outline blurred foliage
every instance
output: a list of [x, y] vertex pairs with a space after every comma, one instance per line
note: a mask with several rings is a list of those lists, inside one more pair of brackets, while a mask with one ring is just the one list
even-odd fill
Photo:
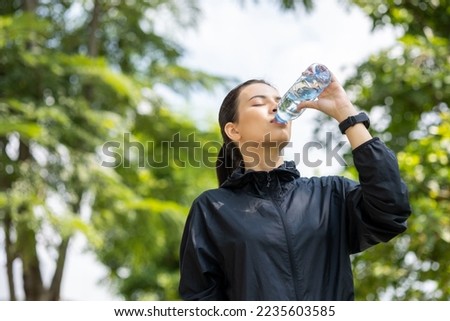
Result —
[[449, 44], [448, 39], [433, 37], [425, 37], [406, 34], [399, 39], [397, 45], [370, 57], [367, 61], [359, 66], [357, 75], [346, 82], [346, 88], [356, 96], [355, 103], [361, 108], [371, 112], [373, 133], [383, 138], [393, 150], [398, 151], [403, 149], [409, 142], [411, 132], [415, 130], [422, 113], [432, 111], [437, 112], [448, 107], [446, 103], [450, 94], [449, 79], [450, 63], [448, 56]]
[[450, 13], [449, 0], [432, 0], [428, 1], [414, 0], [346, 0], [355, 4], [359, 7], [371, 18], [374, 28], [387, 25], [400, 26], [407, 34], [414, 35], [422, 35], [430, 30], [438, 37], [449, 38], [448, 30], [450, 30], [450, 21], [448, 17]]
[[398, 153], [398, 158], [403, 178], [408, 186], [413, 213], [408, 222], [408, 230], [403, 234], [387, 244], [381, 244], [358, 255], [353, 259], [357, 287], [356, 292], [360, 300], [388, 300], [448, 300], [450, 296], [450, 270], [448, 266], [450, 243], [450, 218], [448, 214], [450, 210], [450, 111], [440, 113], [434, 123], [430, 124], [420, 131], [421, 137], [410, 141], [406, 148]]
[[[165, 86], [178, 94], [197, 89], [209, 90], [223, 83], [226, 79], [189, 69], [177, 63], [184, 50], [166, 34], [157, 33], [163, 23], [181, 29], [195, 26], [198, 9], [195, 1], [131, 1], [12, 1], [0, 8], [0, 217], [2, 247], [7, 257], [6, 266], [10, 299], [45, 300], [59, 300], [61, 283], [71, 238], [77, 233], [84, 233], [90, 247], [109, 271], [108, 279], [114, 293], [126, 299], [177, 299], [178, 251], [182, 226], [191, 200], [204, 189], [216, 186], [215, 169], [200, 157], [217, 154], [218, 131], [200, 132], [193, 121], [176, 116], [154, 89], [155, 84]], [[44, 283], [41, 266], [43, 252], [54, 260], [50, 284]], [[20, 290], [16, 282], [16, 273], [21, 273], [24, 283]], [[17, 260], [23, 269], [12, 269]], [[166, 20], [156, 19], [163, 14]]]
[[[450, 7], [448, 1], [419, 1], [385, 0], [369, 1], [349, 0], [360, 7], [372, 20], [374, 28], [390, 25], [402, 29], [402, 34], [394, 46], [371, 56], [357, 68], [356, 74], [345, 82], [346, 89], [354, 98], [355, 105], [371, 114], [372, 134], [380, 137], [397, 153], [402, 176], [408, 186], [413, 213], [408, 222], [408, 231], [387, 244], [381, 244], [353, 257], [357, 299], [362, 300], [450, 300], [449, 268], [447, 263], [450, 259], [450, 221], [448, 215], [450, 211], [449, 163], [450, 155], [449, 106], [450, 96], [449, 19]], [[345, 173], [357, 179], [355, 168], [349, 168]], [[322, 124], [328, 120], [321, 118], [318, 123]]]
[[[212, 188], [217, 186], [213, 162], [218, 152], [219, 145], [218, 133], [200, 133], [191, 121], [178, 119], [165, 109], [155, 110], [151, 115], [138, 115], [130, 132], [134, 134], [130, 138], [126, 132], [121, 138], [121, 149], [114, 150], [119, 161], [115, 170], [115, 178], [110, 182], [102, 182], [98, 189], [109, 189], [108, 193], [98, 193], [93, 209], [97, 215], [92, 220], [100, 234], [103, 241], [97, 252], [101, 260], [110, 270], [110, 277], [118, 285], [120, 293], [128, 300], [144, 300], [177, 299], [179, 274], [178, 255], [180, 238], [186, 215], [193, 198], [206, 188]], [[111, 189], [110, 185], [119, 182], [123, 186], [119, 189]], [[211, 160], [201, 158], [207, 155], [211, 155]]]

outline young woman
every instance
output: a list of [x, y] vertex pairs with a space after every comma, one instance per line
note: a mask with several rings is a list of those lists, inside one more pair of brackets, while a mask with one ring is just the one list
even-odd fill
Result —
[[337, 176], [304, 178], [300, 176], [293, 161], [283, 161], [281, 151], [290, 140], [291, 123], [283, 125], [273, 122], [280, 96], [276, 89], [262, 80], [250, 80], [234, 88], [225, 98], [219, 111], [219, 122], [224, 142], [217, 161], [218, 188], [204, 192], [193, 202], [185, 227], [180, 252], [180, 266], [181, 276], [179, 289], [181, 297], [187, 300], [354, 300], [354, 289], [350, 255], [364, 250], [380, 242], [386, 242], [406, 230], [406, 221], [411, 212], [406, 187], [401, 179], [395, 155], [377, 138], [372, 138], [366, 127], [368, 123], [355, 109], [339, 82], [333, 77], [332, 82], [316, 101], [304, 102], [298, 108], [314, 108], [337, 120], [351, 145], [355, 165], [359, 173], [359, 183]]

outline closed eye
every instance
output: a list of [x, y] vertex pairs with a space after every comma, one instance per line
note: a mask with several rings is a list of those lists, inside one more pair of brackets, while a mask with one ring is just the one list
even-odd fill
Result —
[[[256, 107], [266, 106], [267, 104], [268, 97], [264, 95], [256, 95], [252, 97], [248, 100], [254, 100], [254, 101], [251, 105], [251, 106]], [[276, 96], [274, 97], [273, 97], [276, 103], [278, 103], [281, 99], [281, 97], [280, 96]]]

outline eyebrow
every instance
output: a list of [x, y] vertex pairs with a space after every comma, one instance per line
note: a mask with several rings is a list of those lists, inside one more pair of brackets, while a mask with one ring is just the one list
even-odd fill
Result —
[[[256, 98], [266, 99], [269, 98], [265, 95], [256, 95], [254, 96], [253, 96], [249, 99], [247, 100], [249, 101]], [[282, 98], [279, 96], [274, 96], [275, 100], [279, 100]]]

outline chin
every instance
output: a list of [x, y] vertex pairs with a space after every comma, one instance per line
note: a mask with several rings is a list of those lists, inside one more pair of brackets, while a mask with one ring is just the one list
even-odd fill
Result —
[[279, 132], [275, 133], [272, 133], [272, 141], [278, 142], [281, 144], [290, 142], [291, 137], [290, 132], [291, 131], [286, 130], [284, 131]]
[[263, 141], [263, 142], [268, 143], [269, 143], [273, 146], [279, 146], [284, 147], [288, 144], [290, 143], [290, 135], [283, 135], [279, 133], [276, 134], [271, 134], [269, 138], [267, 135]]
[[289, 141], [284, 141], [279, 143], [280, 149], [279, 147], [280, 152], [282, 150], [292, 142]]
[[290, 132], [290, 128], [286, 127], [281, 130], [280, 129], [267, 131], [262, 137], [260, 136], [263, 140], [257, 140], [257, 141], [269, 143], [275, 143], [276, 145], [288, 143], [289, 142], [291, 137]]

